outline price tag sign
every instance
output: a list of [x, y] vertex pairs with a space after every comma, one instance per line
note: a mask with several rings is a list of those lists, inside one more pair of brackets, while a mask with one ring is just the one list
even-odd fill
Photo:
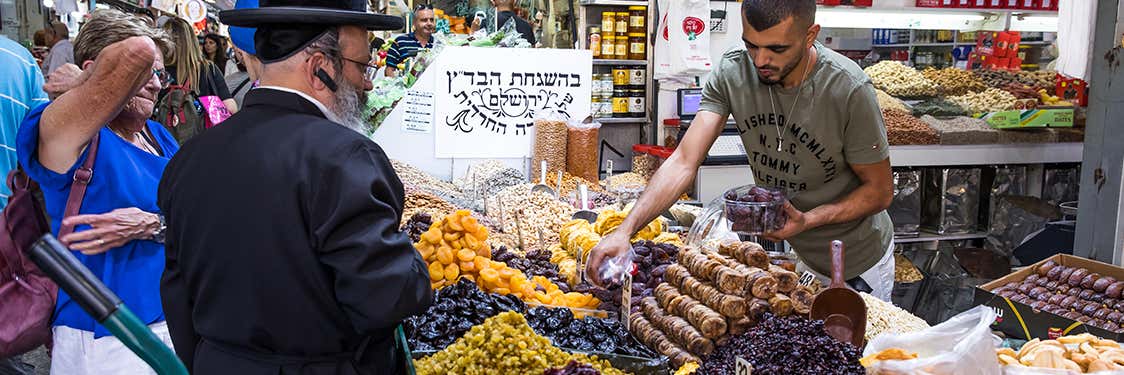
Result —
[[801, 275], [799, 279], [799, 284], [803, 286], [812, 286], [812, 284], [817, 277], [809, 271], [804, 271]]
[[632, 282], [632, 277], [631, 273], [626, 273], [621, 290], [622, 290], [621, 303], [621, 315], [620, 320], [626, 329], [630, 329], [630, 320], [629, 318], [631, 310]]
[[748, 361], [738, 356], [735, 360], [735, 375], [751, 375], [753, 370], [752, 366]]
[[586, 280], [586, 274], [584, 258], [583, 256], [584, 250], [581, 246], [577, 246], [576, 253], [576, 264], [578, 280], [576, 284], [580, 284], [584, 280]]

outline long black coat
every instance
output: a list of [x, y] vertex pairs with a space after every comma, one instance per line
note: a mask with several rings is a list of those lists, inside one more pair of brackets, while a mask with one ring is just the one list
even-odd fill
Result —
[[223, 123], [186, 142], [168, 166], [159, 187], [158, 203], [167, 220], [167, 261], [161, 284], [163, 304], [176, 352], [194, 374], [397, 374], [404, 359], [395, 350], [393, 330], [405, 317], [424, 311], [432, 301], [427, 268], [405, 234], [398, 231], [404, 196], [403, 187], [380, 146], [359, 134], [326, 119], [313, 103], [293, 93], [259, 87], [245, 97], [245, 108]]

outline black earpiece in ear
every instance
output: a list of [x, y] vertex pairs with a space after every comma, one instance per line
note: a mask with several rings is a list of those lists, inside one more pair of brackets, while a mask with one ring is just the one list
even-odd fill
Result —
[[338, 90], [338, 85], [334, 81], [329, 75], [328, 73], [321, 68], [317, 68], [314, 74], [319, 79], [325, 84], [328, 89], [334, 92]]

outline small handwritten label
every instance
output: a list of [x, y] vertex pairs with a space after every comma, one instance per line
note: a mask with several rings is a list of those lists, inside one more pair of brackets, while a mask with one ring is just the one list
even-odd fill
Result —
[[752, 366], [748, 361], [738, 356], [735, 360], [735, 375], [751, 375], [753, 370]]
[[816, 278], [814, 274], [808, 271], [804, 271], [801, 275], [799, 279], [799, 284], [803, 286], [811, 286]]
[[622, 322], [626, 329], [630, 329], [630, 320], [629, 318], [631, 310], [632, 282], [632, 277], [631, 273], [626, 273], [622, 286], [621, 307], [621, 316], [619, 320]]
[[433, 130], [435, 99], [433, 93], [420, 91], [408, 90], [403, 101], [405, 111], [402, 121], [403, 130], [408, 132], [421, 133], [429, 133]]

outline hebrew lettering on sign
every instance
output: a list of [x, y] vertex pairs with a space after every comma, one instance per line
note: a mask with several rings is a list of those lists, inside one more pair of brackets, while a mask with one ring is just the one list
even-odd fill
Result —
[[435, 75], [435, 153], [437, 157], [478, 158], [514, 158], [529, 156], [535, 118], [556, 111], [562, 118], [584, 118], [590, 113], [592, 58], [588, 50], [534, 50], [448, 47], [442, 53]]

